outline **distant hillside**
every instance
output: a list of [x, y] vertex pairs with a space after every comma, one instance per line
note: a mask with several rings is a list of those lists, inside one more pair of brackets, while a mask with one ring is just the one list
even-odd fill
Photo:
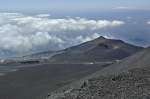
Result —
[[144, 48], [136, 46], [129, 44], [128, 44], [120, 40], [107, 39], [101, 36], [101, 37], [98, 38], [94, 40], [86, 42], [82, 44], [68, 48], [64, 50], [63, 49], [63, 53], [52, 56], [51, 61], [56, 62], [101, 62], [110, 61], [119, 60], [129, 56], [143, 49]]
[[43, 58], [48, 58], [52, 56], [53, 55], [55, 55], [53, 54], [57, 52], [53, 51], [48, 51], [44, 52], [41, 52], [28, 55], [22, 57], [27, 59], [30, 58], [34, 58], [38, 59]]

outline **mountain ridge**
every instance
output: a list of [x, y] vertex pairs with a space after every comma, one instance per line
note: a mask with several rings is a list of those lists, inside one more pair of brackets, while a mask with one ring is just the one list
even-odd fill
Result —
[[110, 61], [119, 60], [129, 56], [143, 49], [143, 47], [141, 47], [129, 44], [124, 42], [125, 41], [112, 39], [107, 39], [101, 36], [97, 38], [91, 41], [90, 41], [80, 44], [79, 45], [64, 49], [62, 54], [57, 54], [51, 57], [51, 60], [55, 62], [87, 62], [104, 61]]

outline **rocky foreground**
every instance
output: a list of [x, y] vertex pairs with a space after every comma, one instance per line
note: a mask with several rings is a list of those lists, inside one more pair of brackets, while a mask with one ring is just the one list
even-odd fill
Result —
[[94, 78], [88, 80], [83, 83], [80, 88], [69, 89], [64, 91], [65, 92], [58, 93], [54, 93], [50, 95], [49, 96], [47, 99], [150, 99], [150, 67], [146, 67], [148, 68], [138, 68], [130, 69], [129, 71], [118, 74], [111, 75], [107, 76], [101, 76]]

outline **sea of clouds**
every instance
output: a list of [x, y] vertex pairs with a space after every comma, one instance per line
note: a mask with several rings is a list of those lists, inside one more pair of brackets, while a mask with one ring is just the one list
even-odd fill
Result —
[[74, 18], [65, 18], [59, 19], [55, 18], [51, 18], [49, 14], [31, 15], [27, 15], [19, 13], [0, 13], [0, 49], [14, 52], [19, 53], [28, 52], [38, 50], [57, 50], [61, 49], [78, 44], [94, 39], [100, 36], [100, 35], [99, 31], [103, 29], [114, 28], [124, 25], [125, 23], [124, 21], [116, 20], [97, 20], [82, 18], [78, 17]]

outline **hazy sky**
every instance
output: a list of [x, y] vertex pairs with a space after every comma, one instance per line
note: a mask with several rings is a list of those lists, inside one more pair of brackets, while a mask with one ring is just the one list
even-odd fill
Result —
[[80, 11], [78, 10], [87, 11], [91, 10], [94, 11], [101, 10], [108, 9], [106, 10], [113, 9], [150, 9], [150, 0], [0, 0], [0, 9], [3, 10], [41, 10], [58, 11]]

